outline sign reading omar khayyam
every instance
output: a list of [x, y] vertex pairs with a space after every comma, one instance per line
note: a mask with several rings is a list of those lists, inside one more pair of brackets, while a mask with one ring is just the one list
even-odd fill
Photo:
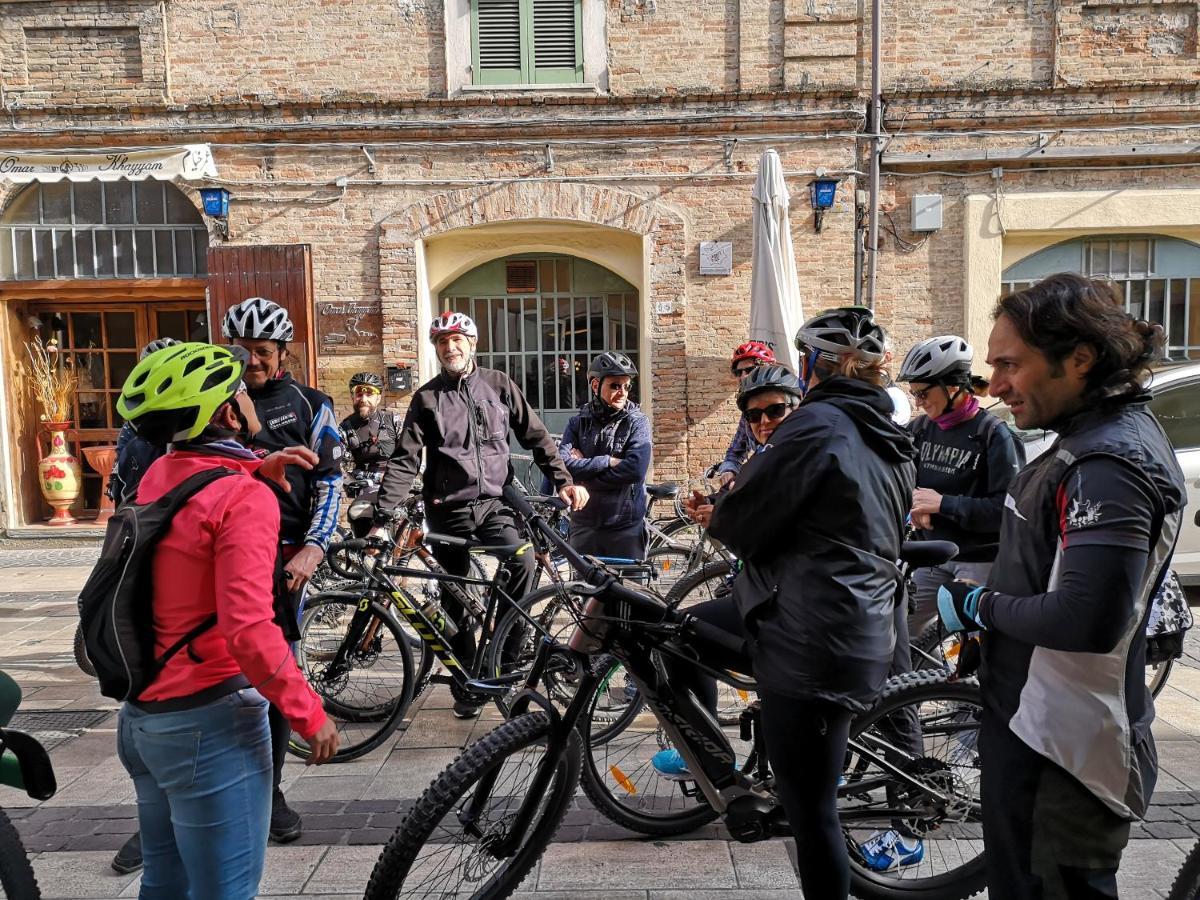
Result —
[[136, 151], [107, 151], [96, 153], [0, 153], [0, 179], [18, 183], [92, 180], [115, 181], [122, 178], [137, 181], [152, 178], [160, 180], [181, 179], [185, 180], [216, 179], [217, 171], [210, 147], [206, 143]]

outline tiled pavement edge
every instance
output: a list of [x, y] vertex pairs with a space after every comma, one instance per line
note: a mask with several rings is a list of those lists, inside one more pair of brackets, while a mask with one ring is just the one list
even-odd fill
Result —
[[[497, 724], [494, 712], [475, 723], [452, 719], [445, 687], [428, 692], [406, 728], [361, 761], [313, 769], [289, 759], [284, 786], [293, 805], [305, 816], [306, 833], [296, 845], [269, 848], [262, 897], [360, 897], [380, 849], [410, 804], [467, 741]], [[712, 897], [778, 900], [800, 896], [789, 857], [796, 849], [784, 840], [748, 845], [730, 842], [722, 826], [714, 824], [675, 840], [656, 840], [634, 835], [599, 816], [580, 794], [545, 857], [523, 886], [522, 900], [569, 898], [620, 900], [701, 900]], [[61, 786], [55, 798], [38, 806], [8, 790], [0, 798], [26, 840], [46, 898], [111, 898], [137, 895], [137, 877], [116, 875], [107, 867], [113, 851], [135, 827], [132, 786], [115, 757], [115, 718], [110, 717], [51, 750]], [[74, 666], [70, 644], [75, 622], [75, 589], [83, 582], [94, 551], [76, 547], [44, 551], [34, 546], [11, 550], [0, 541], [0, 664], [18, 679], [25, 692], [24, 710], [90, 711], [114, 708]], [[1163, 776], [1147, 821], [1137, 826], [1122, 871], [1123, 897], [1162, 897], [1200, 829], [1200, 644], [1193, 636], [1160, 704], [1156, 725]]]

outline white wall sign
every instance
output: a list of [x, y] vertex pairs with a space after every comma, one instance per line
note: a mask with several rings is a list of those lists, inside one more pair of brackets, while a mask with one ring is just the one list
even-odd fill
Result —
[[162, 180], [182, 179], [186, 180], [213, 179], [217, 177], [217, 171], [209, 144], [199, 144], [146, 151], [55, 154], [42, 153], [26, 154], [0, 154], [0, 179], [20, 183], [28, 183], [33, 181], [54, 182], [65, 179], [76, 182], [93, 180], [114, 181], [123, 178], [136, 181], [152, 178]]
[[733, 246], [731, 242], [703, 241], [699, 244], [700, 275], [730, 275], [732, 271]]

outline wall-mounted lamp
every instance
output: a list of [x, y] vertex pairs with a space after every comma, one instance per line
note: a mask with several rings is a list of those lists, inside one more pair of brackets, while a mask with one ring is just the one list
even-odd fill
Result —
[[825, 212], [833, 207], [835, 203], [839, 180], [835, 178], [827, 178], [818, 174], [817, 178], [810, 182], [810, 203], [814, 211], [814, 226], [816, 233], [821, 231]]
[[230, 195], [229, 191], [223, 188], [201, 188], [200, 193], [203, 204], [204, 213], [215, 221], [216, 227], [223, 238], [228, 239], [229, 235], [228, 220], [228, 215]]

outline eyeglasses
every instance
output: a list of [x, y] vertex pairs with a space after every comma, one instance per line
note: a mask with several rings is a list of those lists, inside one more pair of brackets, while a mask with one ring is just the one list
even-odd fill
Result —
[[734, 374], [740, 379], [758, 367], [757, 364], [734, 369]]
[[924, 403], [929, 393], [939, 387], [941, 385], [934, 385], [922, 390], [915, 390], [911, 392], [911, 394], [915, 401], [919, 403]]
[[762, 408], [751, 408], [746, 410], [745, 416], [751, 424], [758, 424], [764, 417], [771, 420], [777, 420], [786, 416], [791, 408], [791, 405], [785, 402], [771, 404]]
[[362, 395], [372, 396], [379, 395], [381, 392], [379, 388], [367, 385], [360, 385], [353, 388], [352, 392], [355, 396]]

